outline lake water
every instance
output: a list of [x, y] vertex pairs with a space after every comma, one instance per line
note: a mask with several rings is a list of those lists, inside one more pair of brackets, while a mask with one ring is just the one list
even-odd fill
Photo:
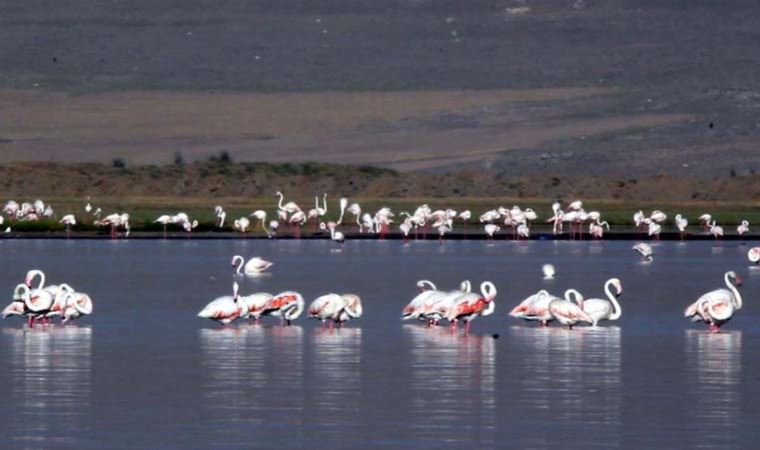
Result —
[[[0, 321], [0, 420], [4, 429], [0, 448], [144, 449], [289, 448], [537, 448], [754, 448], [760, 401], [760, 330], [755, 299], [760, 286], [760, 271], [748, 266], [745, 247], [735, 243], [664, 243], [655, 245], [655, 262], [642, 265], [628, 242], [451, 242], [440, 248], [436, 243], [349, 242], [341, 253], [329, 241], [18, 241], [0, 241], [0, 287], [8, 299], [29, 268], [45, 269], [49, 283], [67, 282], [94, 297], [95, 313], [74, 326], [27, 329], [17, 317]], [[328, 292], [360, 294], [366, 316], [333, 333], [302, 317], [284, 329], [274, 320], [259, 326], [240, 322], [226, 329], [194, 316], [210, 299], [231, 292], [231, 255], [259, 256], [275, 261], [270, 276], [240, 280], [242, 292], [298, 290], [309, 300]], [[542, 287], [558, 294], [573, 286], [589, 297], [603, 297], [602, 282], [615, 275], [623, 280], [622, 319], [596, 329], [541, 329], [505, 316], [514, 304]], [[400, 310], [416, 293], [415, 281], [424, 277], [449, 290], [464, 279], [493, 281], [499, 290], [495, 315], [476, 320], [469, 338], [441, 327], [428, 329], [399, 320]], [[745, 306], [720, 334], [712, 335], [681, 317], [684, 306], [704, 292], [722, 286], [722, 273], [732, 268], [743, 277]], [[540, 268], [547, 261], [557, 266], [557, 279], [544, 282]]]

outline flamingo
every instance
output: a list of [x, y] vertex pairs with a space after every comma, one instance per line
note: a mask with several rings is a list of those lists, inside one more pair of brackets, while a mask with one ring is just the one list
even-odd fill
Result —
[[527, 239], [530, 237], [530, 231], [529, 227], [525, 224], [523, 223], [518, 226], [516, 231], [517, 233], [518, 238]]
[[198, 317], [210, 319], [219, 322], [223, 325], [227, 325], [235, 320], [239, 317], [247, 314], [246, 304], [239, 301], [239, 286], [237, 282], [233, 282], [233, 295], [218, 297], [212, 301], [198, 313]]
[[193, 222], [187, 221], [185, 221], [181, 223], [181, 224], [183, 228], [186, 232], [187, 234], [187, 238], [190, 239], [192, 235], [192, 230], [196, 228], [199, 224], [200, 223], [196, 220], [191, 221]]
[[[273, 220], [269, 222], [269, 224], [268, 236], [271, 240], [271, 238], [276, 238], [277, 234], [277, 230], [279, 229], [279, 223], [277, 220]], [[272, 230], [270, 235], [269, 230]]]
[[[441, 292], [425, 301], [423, 317], [428, 320], [428, 326], [432, 324], [438, 324], [443, 319], [447, 319], [452, 309], [460, 297], [471, 292], [471, 286], [469, 281], [465, 280], [460, 285], [460, 289], [448, 292]], [[455, 323], [452, 320], [452, 325]]]
[[661, 223], [666, 221], [667, 217], [667, 215], [663, 212], [659, 210], [654, 210], [650, 215], [650, 220], [651, 220], [656, 223]]
[[[335, 230], [335, 224], [331, 223], [332, 226], [329, 227], [330, 233], [331, 239], [339, 244], [341, 249], [342, 249], [345, 241], [345, 237], [343, 233]], [[320, 229], [325, 230], [328, 228], [326, 224], [323, 221], [320, 225]]]
[[[572, 289], [568, 289], [565, 294], [565, 299], [555, 299], [549, 302], [548, 309], [553, 318], [563, 325], [568, 326], [568, 329], [572, 330], [574, 325], [583, 322], [592, 324], [593, 320], [583, 309], [583, 296], [576, 290]], [[576, 299], [577, 304], [571, 301], [572, 296]]]
[[284, 194], [279, 191], [274, 195], [280, 197], [278, 205], [278, 209], [287, 213], [288, 214], [293, 214], [302, 210], [295, 202], [289, 202], [283, 205], [284, 198]]
[[609, 231], [609, 224], [605, 221], [601, 222], [597, 219], [596, 223], [591, 222], [589, 225], [589, 233], [592, 237], [596, 239], [601, 239], [603, 236], [605, 226]]
[[704, 294], [696, 301], [687, 307], [684, 313], [684, 317], [691, 318], [692, 323], [701, 321], [709, 325], [710, 332], [719, 333], [721, 326], [730, 320], [735, 312], [742, 308], [742, 298], [737, 288], [742, 284], [741, 280], [734, 271], [729, 271], [724, 274], [724, 282], [728, 289], [717, 289]]
[[64, 304], [64, 308], [61, 314], [63, 325], [82, 316], [92, 314], [93, 310], [93, 303], [89, 295], [69, 289], [65, 295]]
[[3, 209], [3, 212], [11, 218], [12, 218], [16, 217], [18, 212], [19, 212], [20, 207], [18, 203], [12, 200], [11, 200], [6, 203], [6, 204]]
[[157, 218], [154, 222], [154, 223], [158, 223], [162, 224], [163, 228], [163, 238], [166, 239], [167, 235], [167, 225], [171, 223], [175, 223], [173, 221], [173, 217], [169, 215], [162, 215]]
[[634, 224], [636, 228], [639, 228], [645, 225], [645, 218], [646, 218], [642, 210], [640, 210], [635, 213], [634, 212], [633, 218]]
[[464, 224], [465, 231], [465, 235], [466, 237], [468, 226], [468, 221], [472, 218], [472, 214], [470, 210], [464, 210], [459, 213], [458, 218], [462, 220]]
[[[584, 300], [582, 304], [583, 311], [591, 317], [593, 326], [597, 326], [597, 323], [601, 320], [618, 320], [622, 314], [622, 310], [617, 299], [622, 293], [622, 284], [618, 278], [611, 278], [605, 282], [604, 291], [608, 300], [604, 299], [598, 299], [594, 298]], [[613, 296], [610, 288], [615, 286], [616, 292]]]
[[662, 227], [660, 224], [654, 222], [650, 222], [648, 226], [648, 234], [651, 238], [653, 236], [655, 240], [659, 240]]
[[653, 254], [652, 247], [645, 243], [639, 243], [631, 248], [636, 251], [640, 254], [642, 261], [652, 262], [653, 258]]
[[724, 232], [722, 227], [716, 225], [716, 221], [713, 220], [709, 225], [710, 226], [709, 230], [710, 234], [712, 234], [716, 241], [723, 236]]
[[[29, 295], [29, 287], [22, 283], [23, 284], [18, 284], [14, 290], [13, 300], [2, 312], [2, 318], [4, 319], [13, 315], [24, 316], [30, 315], [30, 311], [26, 309], [25, 300]], [[31, 315], [30, 317], [29, 316], [31, 326]]]
[[301, 228], [307, 219], [305, 213], [299, 210], [292, 214], [288, 220], [288, 222], [291, 226], [291, 230], [293, 228], [296, 239], [300, 239]]
[[362, 211], [361, 207], [359, 203], [352, 203], [346, 210], [353, 215], [354, 215], [356, 224], [357, 224], [360, 233], [363, 233], [363, 227], [360, 221], [360, 216], [362, 215]]
[[737, 227], [737, 231], [740, 236], [742, 236], [747, 233], [749, 232], [749, 222], [746, 220], [742, 220], [741, 224]]
[[249, 219], [245, 217], [241, 217], [241, 218], [235, 220], [233, 224], [233, 227], [242, 233], [246, 233], [246, 231], [250, 225], [250, 223]]
[[[70, 238], [71, 227], [76, 225], [76, 219], [74, 215], [75, 214], [67, 214], [58, 222], [65, 225], [66, 227], [67, 239]], [[2, 222], [0, 219], [0, 224], [2, 224]]]
[[452, 230], [451, 225], [447, 223], [442, 223], [442, 224], [437, 227], [436, 227], [439, 234], [439, 245], [443, 245], [443, 243], [444, 235]]
[[413, 227], [411, 220], [412, 219], [406, 218], [399, 226], [400, 231], [401, 231], [404, 238], [404, 243], [408, 243], [409, 234], [411, 231]]
[[484, 230], [490, 240], [493, 240], [493, 235], [501, 229], [498, 225], [490, 224], [491, 223], [484, 225]]
[[124, 227], [125, 231], [125, 237], [129, 236], [130, 229], [129, 220], [130, 216], [126, 213], [114, 213], [107, 216], [102, 219], [94, 221], [94, 224], [100, 226], [110, 226], [111, 235], [112, 240], [117, 238], [117, 229], [120, 227]]
[[555, 267], [551, 264], [545, 264], [542, 266], [542, 270], [544, 277], [545, 280], [553, 279], [555, 276]]
[[561, 204], [558, 202], [554, 202], [552, 205], [553, 214], [554, 214], [551, 218], [546, 221], [548, 223], [553, 222], [553, 234], [559, 234], [562, 230], [562, 226], [564, 218], [564, 212], [561, 208]]
[[[75, 291], [72, 287], [64, 283], [59, 286], [60, 293], [63, 298], [61, 302], [59, 314], [63, 324], [65, 324], [82, 316], [92, 314], [93, 310], [93, 303], [91, 297], [85, 293]], [[56, 302], [60, 301], [57, 296]]]
[[465, 323], [465, 333], [469, 333], [472, 321], [481, 316], [486, 316], [492, 314], [495, 309], [495, 299], [497, 292], [495, 285], [489, 281], [484, 281], [480, 287], [480, 295], [475, 293], [467, 293], [457, 298], [448, 312], [446, 319], [450, 321], [453, 327], [456, 327], [457, 320], [462, 319]]
[[420, 293], [411, 300], [402, 310], [402, 320], [416, 320], [414, 319], [426, 320], [422, 315], [428, 310], [425, 306], [427, 301], [440, 293], [437, 289], [434, 283], [428, 280], [419, 280], [416, 286], [420, 289]]
[[255, 323], [259, 322], [261, 316], [265, 310], [266, 306], [273, 297], [273, 294], [263, 293], [256, 293], [246, 296], [241, 296], [239, 301], [245, 304], [246, 314], [240, 317], [246, 320], [246, 318], [253, 319]]
[[292, 291], [284, 291], [272, 297], [264, 307], [261, 315], [269, 315], [281, 318], [283, 326], [292, 324], [291, 321], [296, 319], [300, 316], [304, 309], [305, 305], [303, 297], [299, 293]]
[[712, 220], [712, 216], [709, 214], [702, 214], [698, 219], [701, 223], [703, 227], [703, 228], [707, 229], [709, 228], [709, 224]]
[[747, 256], [750, 262], [754, 263], [755, 264], [759, 264], [760, 262], [760, 247], [752, 247], [748, 252]]
[[218, 221], [218, 225], [217, 223], [218, 228], [223, 228], [226, 217], [226, 213], [221, 205], [217, 205], [216, 207], [215, 205], [215, 216]]
[[244, 264], [245, 260], [241, 255], [234, 255], [231, 262], [231, 265], [236, 268], [235, 274], [240, 275], [254, 276], [264, 272], [271, 267], [274, 263], [263, 259], [259, 257], [254, 257]]
[[510, 311], [509, 315], [513, 317], [523, 319], [527, 321], [538, 321], [540, 327], [547, 326], [552, 317], [548, 310], [548, 303], [557, 298], [548, 293], [546, 290], [541, 290], [536, 293], [531, 295], [526, 298], [519, 304]]
[[678, 229], [679, 229], [681, 240], [683, 240], [685, 236], [686, 232], [686, 229], [688, 225], [688, 220], [680, 214], [678, 214], [675, 218], [675, 223]]
[[317, 319], [321, 321], [324, 326], [329, 320], [331, 329], [336, 323], [340, 329], [342, 324], [352, 318], [360, 318], [363, 312], [361, 301], [359, 297], [353, 294], [326, 294], [315, 299], [310, 305], [308, 310], [309, 317]]

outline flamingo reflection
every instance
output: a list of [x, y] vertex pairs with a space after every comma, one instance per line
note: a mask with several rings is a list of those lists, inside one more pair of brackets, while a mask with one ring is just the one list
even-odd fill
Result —
[[696, 435], [692, 447], [711, 448], [735, 448], [740, 446], [737, 440], [739, 435], [738, 426], [741, 416], [741, 374], [742, 332], [733, 330], [716, 334], [698, 330], [686, 330], [687, 367], [689, 372], [688, 385], [693, 406], [687, 410], [693, 417], [692, 422], [701, 426], [695, 428]]
[[[412, 391], [412, 412], [415, 418], [410, 425], [412, 434], [420, 438], [443, 443], [462, 442], [477, 442], [485, 447], [495, 444], [496, 420], [496, 397], [495, 393], [496, 371], [494, 339], [490, 336], [453, 334], [442, 328], [424, 328], [406, 324], [403, 331], [411, 340], [410, 348], [412, 365], [410, 384]], [[475, 426], [466, 428], [460, 426], [463, 410], [475, 418]]]
[[20, 409], [9, 415], [4, 427], [6, 431], [6, 439], [28, 443], [31, 448], [39, 447], [42, 440], [72, 447], [81, 446], [83, 437], [92, 429], [91, 424], [82, 415], [91, 405], [92, 331], [91, 327], [51, 327], [45, 330], [27, 329], [3, 329], [1, 345], [10, 349], [9, 367], [11, 388], [12, 404], [21, 405]]

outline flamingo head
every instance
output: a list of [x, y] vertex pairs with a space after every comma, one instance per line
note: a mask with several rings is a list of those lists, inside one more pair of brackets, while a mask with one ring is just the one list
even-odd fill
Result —
[[623, 290], [622, 284], [620, 280], [618, 278], [614, 278], [609, 282], [615, 287], [616, 291], [616, 296], [620, 296], [622, 294]]
[[735, 287], [736, 285], [737, 287], [742, 285], [742, 279], [734, 272], [732, 271], [728, 273], [729, 277], [729, 278], [733, 279]]

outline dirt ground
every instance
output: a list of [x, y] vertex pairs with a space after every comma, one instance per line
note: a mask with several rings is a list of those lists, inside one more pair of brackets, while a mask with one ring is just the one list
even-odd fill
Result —
[[[204, 159], [224, 148], [238, 161], [295, 162], [310, 161], [380, 166], [401, 170], [436, 169], [493, 159], [513, 149], [535, 148], [549, 142], [659, 126], [691, 120], [691, 116], [684, 114], [640, 114], [615, 117], [578, 118], [569, 120], [557, 117], [571, 99], [614, 95], [613, 89], [563, 89], [467, 91], [387, 92], [382, 93], [356, 92], [258, 94], [254, 93], [181, 93], [131, 92], [76, 95], [42, 92], [0, 91], [0, 134], [5, 140], [1, 145], [0, 161], [87, 161], [108, 162], [119, 156], [134, 164], [164, 164], [171, 162], [176, 151], [181, 151], [187, 161]], [[479, 123], [472, 126], [452, 124], [448, 129], [419, 125], [424, 121], [454, 112], [477, 113]], [[506, 105], [527, 111], [515, 121], [499, 113]], [[537, 114], [528, 110], [542, 104], [546, 110]]]

